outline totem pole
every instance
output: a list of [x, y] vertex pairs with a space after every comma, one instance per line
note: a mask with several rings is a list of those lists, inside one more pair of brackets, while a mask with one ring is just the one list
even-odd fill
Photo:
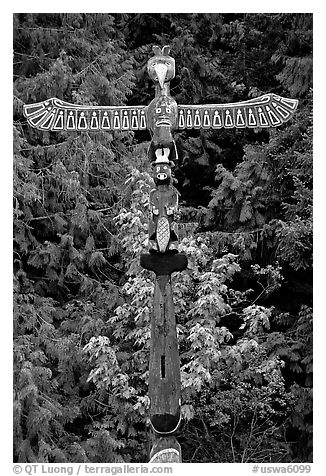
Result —
[[155, 82], [155, 97], [148, 106], [87, 106], [71, 104], [56, 98], [24, 106], [24, 113], [30, 126], [46, 131], [92, 131], [137, 130], [148, 129], [152, 136], [147, 156], [152, 164], [155, 187], [150, 194], [148, 250], [140, 256], [140, 263], [142, 267], [155, 273], [155, 283], [151, 321], [151, 337], [149, 371], [149, 386], [148, 390], [150, 402], [149, 416], [154, 437], [154, 441], [150, 456], [150, 462], [181, 462], [181, 448], [175, 437], [181, 419], [180, 378], [180, 366], [171, 279], [172, 273], [185, 270], [187, 266], [187, 256], [178, 252], [178, 233], [176, 221], [176, 214], [178, 206], [178, 193], [172, 183], [171, 168], [178, 158], [176, 146], [172, 134], [175, 129], [265, 128], [279, 126], [291, 118], [299, 102], [270, 93], [248, 101], [226, 104], [190, 105], [178, 105], [170, 95], [170, 82], [175, 76], [175, 60], [169, 55], [170, 47], [166, 46], [162, 47], [153, 46], [154, 56], [149, 59], [147, 67], [149, 76]]

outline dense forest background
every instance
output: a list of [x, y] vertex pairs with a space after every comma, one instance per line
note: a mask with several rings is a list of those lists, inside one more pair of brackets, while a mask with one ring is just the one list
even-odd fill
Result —
[[148, 104], [155, 93], [145, 70], [153, 44], [169, 44], [176, 61], [176, 76], [171, 85], [171, 94], [179, 104], [223, 103], [244, 100], [269, 92], [299, 99], [299, 106], [293, 120], [274, 130], [244, 130], [184, 131], [174, 134], [180, 158], [174, 169], [175, 185], [181, 194], [180, 221], [181, 248], [189, 257], [189, 270], [174, 276], [175, 301], [181, 360], [183, 421], [178, 434], [185, 462], [312, 462], [312, 14], [47, 14], [14, 14], [14, 461], [23, 462], [147, 462], [151, 436], [147, 423], [148, 400], [147, 393], [150, 312], [153, 287], [151, 275], [139, 267], [138, 258], [146, 243], [148, 191], [153, 187], [146, 152], [150, 138], [148, 132], [100, 133], [43, 132], [29, 128], [22, 114], [22, 105], [55, 97], [74, 103], [99, 105]]

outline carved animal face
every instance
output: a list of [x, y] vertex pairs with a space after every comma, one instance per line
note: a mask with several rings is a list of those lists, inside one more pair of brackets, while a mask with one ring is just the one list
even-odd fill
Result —
[[154, 180], [157, 186], [158, 185], [169, 184], [171, 180], [171, 169], [168, 163], [157, 163], [159, 164], [155, 164]]
[[160, 84], [161, 89], [163, 89], [164, 83], [170, 81], [174, 78], [175, 74], [175, 61], [170, 55], [169, 57], [170, 47], [165, 45], [162, 49], [154, 45], [153, 49], [155, 56], [149, 59], [147, 66], [148, 73], [151, 79], [156, 83]]

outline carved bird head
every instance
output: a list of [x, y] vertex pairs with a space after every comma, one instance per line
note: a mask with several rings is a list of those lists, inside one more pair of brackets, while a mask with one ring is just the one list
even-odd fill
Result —
[[157, 46], [153, 46], [153, 51], [155, 56], [149, 59], [147, 66], [148, 73], [150, 77], [155, 83], [159, 83], [162, 90], [165, 83], [171, 81], [175, 75], [175, 61], [169, 54], [170, 50], [170, 46], [164, 46], [161, 50], [161, 48]]

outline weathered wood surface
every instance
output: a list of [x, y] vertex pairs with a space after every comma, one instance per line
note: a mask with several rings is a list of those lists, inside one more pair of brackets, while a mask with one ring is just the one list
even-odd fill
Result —
[[157, 276], [155, 284], [153, 303], [153, 312], [151, 322], [151, 341], [150, 354], [149, 377], [150, 419], [154, 431], [160, 434], [166, 434], [174, 432], [178, 427], [180, 420], [180, 364], [177, 339], [176, 324], [173, 301], [171, 281], [171, 276]]
[[171, 436], [169, 437], [156, 437], [156, 440], [155, 440], [151, 450], [149, 463], [182, 463], [182, 458], [181, 447], [175, 437]]

